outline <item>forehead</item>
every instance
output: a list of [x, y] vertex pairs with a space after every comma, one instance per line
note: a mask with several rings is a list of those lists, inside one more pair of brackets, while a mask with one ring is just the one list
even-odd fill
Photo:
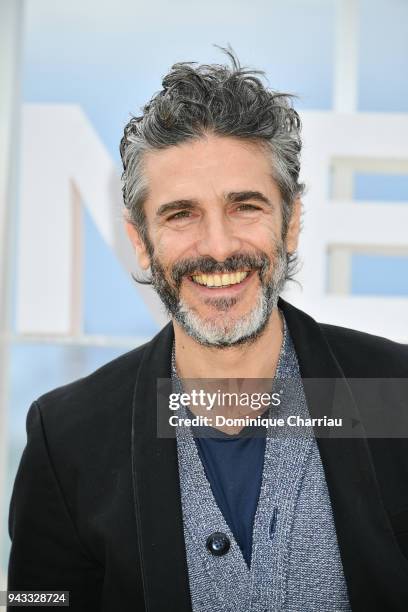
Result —
[[271, 157], [259, 144], [230, 137], [208, 135], [202, 138], [165, 149], [147, 153], [144, 160], [144, 173], [147, 179], [149, 196], [147, 201], [159, 205], [166, 201], [189, 198], [200, 200], [211, 197], [222, 197], [225, 192], [260, 191], [270, 196], [276, 196], [280, 193], [272, 176]]

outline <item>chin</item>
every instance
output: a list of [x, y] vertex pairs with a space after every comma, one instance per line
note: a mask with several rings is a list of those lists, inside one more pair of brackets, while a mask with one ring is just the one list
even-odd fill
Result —
[[202, 345], [222, 348], [226, 348], [254, 342], [262, 334], [269, 320], [270, 312], [261, 296], [255, 307], [245, 314], [241, 316], [227, 317], [221, 314], [215, 317], [201, 317], [198, 313], [182, 302], [175, 318], [187, 334]]

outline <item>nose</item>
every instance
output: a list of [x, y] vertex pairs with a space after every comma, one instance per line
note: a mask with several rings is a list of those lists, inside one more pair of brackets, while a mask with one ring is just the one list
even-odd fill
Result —
[[218, 262], [222, 262], [234, 253], [239, 252], [242, 246], [241, 240], [236, 234], [233, 228], [226, 217], [221, 213], [208, 216], [202, 224], [199, 238], [196, 245], [199, 256], [210, 256]]

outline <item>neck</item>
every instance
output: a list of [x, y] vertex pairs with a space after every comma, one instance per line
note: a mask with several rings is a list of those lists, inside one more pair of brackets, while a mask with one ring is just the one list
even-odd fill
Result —
[[181, 378], [274, 378], [283, 338], [283, 324], [278, 309], [274, 308], [266, 327], [263, 332], [255, 341], [227, 348], [209, 347], [203, 346], [190, 337], [178, 323], [173, 320], [173, 324], [175, 336], [175, 353], [177, 370]]

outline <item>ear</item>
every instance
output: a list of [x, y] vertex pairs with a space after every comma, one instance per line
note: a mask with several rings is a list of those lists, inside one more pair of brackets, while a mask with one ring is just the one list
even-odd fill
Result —
[[143, 270], [147, 270], [150, 265], [150, 258], [147, 251], [145, 244], [140, 235], [136, 227], [129, 221], [125, 219], [125, 228], [129, 238], [136, 252], [137, 258], [140, 266]]
[[294, 202], [293, 207], [292, 214], [289, 223], [286, 238], [286, 249], [288, 253], [292, 254], [297, 250], [301, 224], [301, 220], [302, 204], [300, 197], [297, 197]]

